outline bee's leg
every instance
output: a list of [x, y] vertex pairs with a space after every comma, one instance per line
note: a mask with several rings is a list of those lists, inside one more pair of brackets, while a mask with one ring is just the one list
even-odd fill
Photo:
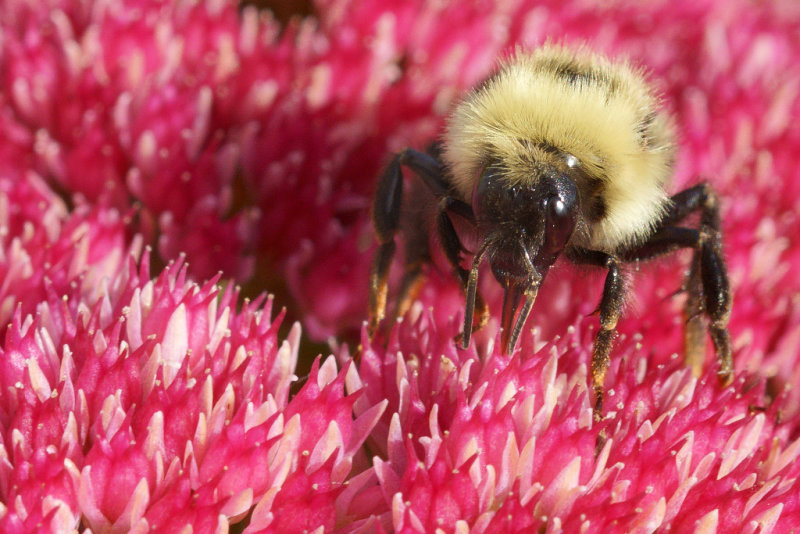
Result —
[[393, 316], [395, 320], [405, 315], [418, 296], [426, 278], [424, 267], [431, 262], [430, 249], [430, 221], [429, 216], [434, 205], [434, 200], [425, 186], [417, 181], [413, 181], [406, 196], [408, 209], [404, 210], [402, 226], [405, 255], [404, 272], [397, 297]]
[[[727, 386], [733, 381], [733, 371], [732, 350], [730, 336], [727, 327], [730, 316], [732, 301], [727, 272], [722, 253], [719, 232], [710, 232], [711, 227], [702, 225], [700, 233], [701, 245], [695, 256], [699, 256], [698, 260], [703, 293], [705, 297], [705, 310], [710, 320], [709, 329], [719, 364], [718, 377], [721, 384]], [[700, 375], [699, 369], [693, 368], [695, 375]]]
[[[645, 259], [666, 253], [681, 247], [690, 247], [695, 249], [685, 288], [688, 294], [685, 310], [685, 361], [697, 377], [701, 374], [705, 355], [705, 333], [704, 314], [710, 318], [709, 330], [720, 366], [719, 377], [721, 383], [727, 385], [733, 380], [732, 351], [730, 337], [727, 327], [731, 309], [731, 295], [727, 272], [721, 249], [720, 222], [717, 197], [709, 185], [702, 183], [672, 196], [672, 206], [661, 222], [660, 229], [643, 245], [624, 254], [626, 260]], [[700, 211], [700, 229], [696, 230], [671, 226], [695, 211]]]
[[634, 249], [625, 252], [620, 256], [626, 261], [646, 260], [672, 251], [679, 248], [695, 248], [686, 288], [688, 295], [686, 310], [686, 363], [697, 377], [701, 374], [704, 360], [705, 330], [702, 317], [704, 313], [710, 318], [710, 332], [720, 366], [718, 374], [721, 383], [726, 386], [732, 381], [733, 375], [732, 350], [727, 325], [731, 308], [731, 296], [726, 269], [722, 255], [719, 234], [708, 226], [701, 226], [700, 230], [678, 227], [670, 227], [659, 230], [649, 241]]
[[605, 262], [608, 272], [605, 282], [599, 310], [600, 314], [600, 330], [597, 335], [593, 352], [591, 369], [594, 389], [596, 397], [594, 412], [594, 420], [601, 420], [604, 396], [604, 386], [605, 376], [610, 360], [609, 356], [616, 333], [617, 322], [623, 305], [625, 288], [623, 279], [616, 259], [608, 255]]
[[605, 280], [602, 298], [599, 306], [600, 328], [596, 336], [591, 365], [592, 382], [595, 394], [594, 417], [596, 421], [602, 420], [604, 395], [605, 391], [604, 385], [606, 372], [610, 362], [610, 352], [617, 333], [616, 329], [618, 320], [624, 303], [626, 287], [619, 263], [617, 258], [602, 252], [579, 249], [574, 249], [568, 254], [573, 261], [608, 268], [608, 273]]
[[[373, 262], [370, 281], [369, 318], [368, 331], [371, 337], [385, 316], [387, 296], [388, 273], [395, 250], [394, 238], [400, 226], [403, 196], [403, 180], [402, 167], [406, 166], [419, 176], [422, 182], [435, 197], [448, 199], [448, 210], [464, 217], [474, 224], [474, 219], [471, 208], [466, 204], [449, 196], [449, 185], [444, 176], [442, 165], [434, 155], [410, 149], [405, 149], [394, 156], [379, 180], [372, 208], [372, 218], [379, 245], [378, 251]], [[399, 316], [406, 312], [422, 282], [422, 266], [429, 261], [427, 242], [418, 244], [420, 232], [412, 230], [409, 240], [414, 241], [407, 249], [406, 271], [402, 282], [395, 314]]]
[[[718, 376], [720, 383], [727, 386], [733, 381], [733, 371], [732, 350], [730, 336], [727, 326], [730, 318], [732, 299], [726, 265], [723, 257], [721, 240], [719, 208], [717, 196], [707, 184], [701, 184], [702, 191], [700, 195], [702, 202], [700, 226], [700, 242], [695, 254], [694, 265], [699, 265], [701, 284], [705, 300], [705, 311], [710, 321], [709, 328], [719, 365]], [[701, 360], [694, 368], [695, 376], [700, 374]], [[693, 289], [690, 284], [688, 289], [691, 293]]]
[[403, 178], [401, 168], [402, 155], [398, 154], [392, 160], [380, 178], [378, 184], [372, 207], [372, 221], [379, 244], [379, 247], [372, 264], [370, 280], [368, 334], [372, 336], [385, 315], [388, 286], [388, 272], [396, 249], [394, 238], [399, 227], [403, 190]]
[[[688, 299], [684, 310], [685, 328], [684, 336], [685, 356], [685, 362], [697, 375], [701, 372], [704, 359], [705, 339], [705, 327], [703, 319], [704, 304], [702, 299], [704, 294], [701, 273], [702, 266], [700, 261], [701, 255], [696, 252], [693, 256], [689, 274], [684, 288], [688, 294]], [[646, 260], [670, 253], [681, 248], [694, 248], [699, 251], [701, 247], [700, 242], [700, 231], [683, 227], [667, 227], [659, 230], [650, 237], [648, 241], [637, 247], [621, 253], [621, 258], [625, 261], [633, 262]]]
[[697, 376], [701, 374], [705, 359], [706, 339], [706, 328], [704, 318], [705, 309], [703, 303], [704, 295], [701, 272], [702, 268], [700, 260], [701, 255], [696, 251], [692, 256], [689, 272], [684, 283], [683, 289], [687, 294], [687, 300], [684, 306], [684, 362], [692, 371], [693, 375]]
[[704, 223], [718, 230], [719, 226], [719, 219], [716, 196], [712, 189], [707, 183], [703, 182], [688, 188], [674, 195], [670, 199], [671, 203], [666, 213], [659, 223], [657, 230], [675, 225], [693, 213], [700, 211], [703, 215]]
[[420, 261], [406, 262], [405, 269], [398, 293], [397, 301], [394, 313], [394, 318], [398, 319], [406, 314], [414, 301], [418, 296], [423, 284], [425, 280], [425, 276], [423, 272], [423, 266], [426, 262]]

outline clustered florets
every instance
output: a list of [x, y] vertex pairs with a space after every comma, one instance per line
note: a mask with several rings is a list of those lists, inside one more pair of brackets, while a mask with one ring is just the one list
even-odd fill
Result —
[[[800, 137], [793, 123], [800, 105], [796, 11], [789, 0], [768, 3], [675, 1], [637, 6], [531, 1], [512, 5], [412, 2], [315, 2], [312, 16], [282, 24], [263, 11], [222, 2], [56, 1], [44, 5], [12, 0], [0, 6], [0, 414], [0, 532], [140, 531], [357, 532], [526, 532], [533, 529], [596, 532], [699, 531], [784, 532], [800, 528], [799, 469], [800, 375], [800, 286], [792, 268], [800, 262], [796, 233], [800, 194], [796, 155]], [[370, 343], [359, 327], [365, 318], [371, 243], [367, 206], [379, 170], [392, 150], [433, 140], [452, 99], [487, 73], [498, 55], [519, 43], [532, 46], [548, 39], [587, 40], [605, 52], [629, 54], [663, 82], [664, 104], [677, 116], [681, 143], [675, 190], [703, 175], [719, 188], [735, 307], [730, 322], [738, 378], [727, 389], [717, 385], [710, 359], [704, 376], [694, 379], [681, 362], [680, 271], [672, 264], [643, 267], [609, 374], [606, 420], [594, 423], [587, 371], [600, 280], [564, 268], [537, 296], [542, 307], [520, 339], [521, 358], [500, 355], [492, 321], [464, 351], [456, 343], [464, 297], [446, 275], [433, 271], [410, 313], [385, 336]], [[332, 339], [332, 356], [298, 360], [308, 339]], [[483, 295], [496, 310], [499, 293], [488, 284]], [[245, 299], [266, 290], [279, 296]]]

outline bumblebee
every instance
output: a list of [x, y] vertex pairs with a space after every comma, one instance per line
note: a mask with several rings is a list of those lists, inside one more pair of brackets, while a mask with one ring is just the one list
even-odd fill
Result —
[[[510, 355], [533, 306], [538, 291], [554, 261], [562, 255], [572, 262], [602, 268], [607, 272], [598, 311], [600, 326], [595, 340], [591, 365], [596, 418], [601, 418], [606, 370], [626, 292], [624, 264], [658, 257], [684, 247], [695, 250], [686, 283], [686, 361], [698, 375], [702, 368], [707, 329], [719, 361], [719, 382], [728, 385], [733, 377], [731, 342], [727, 327], [732, 299], [722, 252], [718, 198], [708, 184], [701, 183], [669, 197], [665, 189], [673, 171], [675, 155], [675, 129], [671, 117], [661, 109], [659, 97], [640, 70], [623, 61], [614, 61], [583, 48], [548, 45], [532, 51], [519, 51], [459, 102], [449, 117], [440, 143], [426, 153], [407, 148], [394, 156], [379, 180], [371, 214], [379, 245], [370, 280], [369, 329], [372, 334], [385, 316], [388, 271], [395, 251], [395, 237], [402, 228], [406, 251], [405, 272], [398, 295], [397, 316], [407, 309], [423, 279], [423, 266], [431, 260], [428, 234], [433, 231], [467, 296], [461, 344], [467, 349], [473, 331], [487, 322], [488, 309], [476, 290], [480, 265], [485, 259], [504, 292], [501, 322], [501, 349]], [[418, 202], [404, 209], [403, 166], [421, 179], [411, 187], [430, 191], [433, 224], [422, 224], [425, 215]], [[478, 244], [473, 254], [465, 249], [452, 218], [461, 218], [474, 229]], [[685, 225], [685, 218], [699, 212], [699, 226]], [[471, 262], [462, 266], [462, 256], [472, 254]]]

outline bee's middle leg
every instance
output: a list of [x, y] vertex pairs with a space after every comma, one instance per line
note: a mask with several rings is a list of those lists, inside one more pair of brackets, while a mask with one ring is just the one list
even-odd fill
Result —
[[372, 208], [372, 222], [379, 243], [379, 247], [372, 264], [370, 278], [368, 311], [369, 315], [368, 330], [369, 336], [372, 337], [385, 316], [388, 288], [388, 276], [390, 265], [396, 249], [394, 238], [399, 228], [403, 194], [403, 177], [401, 168], [403, 153], [395, 156], [380, 177]]
[[[660, 227], [647, 242], [632, 250], [625, 252], [623, 257], [627, 261], [647, 259], [670, 252], [678, 248], [693, 248], [694, 252], [690, 269], [684, 288], [689, 295], [684, 310], [685, 326], [685, 361], [697, 377], [701, 374], [705, 358], [706, 334], [704, 315], [709, 319], [709, 331], [720, 366], [718, 373], [720, 383], [727, 385], [733, 378], [732, 346], [727, 326], [732, 305], [730, 286], [722, 251], [718, 200], [712, 188], [705, 182], [673, 195], [670, 209], [661, 222]], [[695, 212], [700, 212], [700, 228], [696, 230], [682, 227], [672, 226]]]

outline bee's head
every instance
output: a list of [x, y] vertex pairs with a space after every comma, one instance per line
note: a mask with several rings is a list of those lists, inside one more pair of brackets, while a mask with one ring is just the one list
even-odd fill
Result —
[[[568, 174], [569, 169], [560, 169], [547, 165], [537, 166], [528, 180], [511, 180], [506, 176], [502, 167], [495, 164], [487, 167], [475, 185], [472, 202], [478, 229], [483, 241], [482, 250], [488, 258], [493, 274], [505, 290], [502, 318], [502, 348], [504, 352], [512, 351], [539, 287], [548, 271], [571, 237], [578, 221], [578, 193], [575, 183]], [[526, 302], [518, 320], [513, 321], [523, 297]]]

